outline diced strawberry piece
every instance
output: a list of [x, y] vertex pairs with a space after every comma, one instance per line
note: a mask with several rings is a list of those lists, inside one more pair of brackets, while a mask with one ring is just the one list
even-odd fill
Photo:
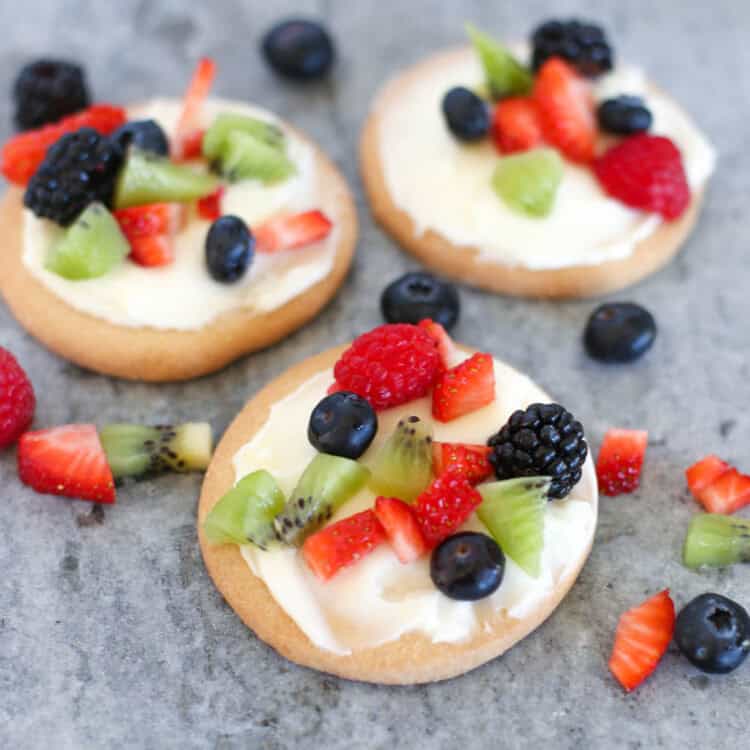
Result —
[[63, 135], [89, 126], [103, 135], [108, 135], [126, 122], [126, 114], [123, 108], [105, 104], [96, 104], [80, 112], [63, 118], [56, 123], [50, 124], [16, 135], [5, 143], [0, 154], [0, 171], [9, 181], [19, 185], [25, 185], [34, 174], [45, 157], [47, 149]]
[[603, 494], [610, 496], [631, 492], [639, 488], [641, 471], [648, 441], [648, 432], [639, 430], [610, 429], [605, 435], [599, 454], [596, 468], [599, 487]]
[[605, 192], [625, 204], [637, 209], [658, 213], [668, 220], [674, 220], [681, 216], [690, 204], [691, 194], [680, 150], [668, 137], [640, 133], [625, 139], [613, 146], [594, 162], [593, 167], [598, 180]]
[[353, 563], [372, 552], [378, 546], [386, 540], [386, 534], [372, 510], [366, 510], [332, 524], [326, 527], [307, 538], [302, 547], [302, 553], [309, 567], [321, 580], [327, 580], [334, 576], [340, 569]]
[[483, 353], [477, 353], [457, 366], [445, 372], [438, 378], [433, 392], [432, 405], [432, 415], [440, 421], [447, 422], [477, 410], [495, 401], [495, 388], [494, 365], [491, 355]]
[[732, 468], [695, 495], [697, 499], [710, 513], [731, 514], [750, 503], [750, 476], [742, 474], [734, 468]]
[[174, 260], [173, 241], [169, 235], [162, 234], [133, 237], [129, 240], [131, 248], [130, 259], [139, 265], [147, 267], [157, 267], [171, 264]]
[[222, 214], [221, 205], [221, 199], [225, 191], [225, 186], [220, 186], [217, 190], [207, 196], [198, 200], [197, 205], [198, 214], [201, 219], [212, 222], [219, 218]]
[[732, 467], [715, 455], [711, 454], [702, 459], [694, 464], [686, 470], [686, 477], [689, 489], [697, 498], [700, 493], [724, 474], [730, 471]]
[[398, 558], [403, 563], [410, 563], [427, 553], [427, 546], [411, 506], [399, 499], [393, 498], [378, 497], [375, 503], [374, 512]]
[[202, 58], [197, 65], [183, 101], [183, 108], [177, 124], [172, 142], [172, 156], [177, 160], [191, 158], [196, 155], [195, 150], [200, 156], [200, 145], [202, 141], [203, 133], [201, 129], [201, 109], [213, 83], [216, 73], [216, 65], [214, 61], [208, 58]]
[[114, 480], [104, 451], [95, 427], [89, 424], [73, 424], [64, 426], [24, 433], [20, 439], [18, 446], [18, 468], [20, 480], [38, 492], [107, 503], [115, 503]]
[[439, 476], [447, 472], [457, 473], [462, 476], [473, 485], [482, 482], [493, 473], [493, 468], [488, 459], [491, 452], [491, 447], [484, 445], [433, 442], [433, 468], [435, 475]]
[[431, 549], [456, 531], [462, 525], [481, 502], [481, 494], [459, 473], [454, 474], [449, 472], [438, 477], [416, 500], [414, 511], [427, 546]]
[[297, 214], [280, 216], [269, 220], [258, 226], [253, 228], [257, 252], [270, 253], [306, 246], [324, 239], [330, 232], [332, 228], [332, 223], [321, 211], [313, 210]]
[[116, 210], [114, 214], [124, 235], [129, 241], [135, 238], [165, 234], [170, 235], [176, 233], [182, 226], [184, 219], [184, 205], [177, 203], [155, 203]]
[[197, 129], [186, 134], [182, 141], [182, 149], [179, 161], [185, 161], [194, 159], [198, 159], [202, 157], [202, 144], [205, 133], [205, 129]]
[[512, 97], [501, 100], [496, 106], [493, 115], [492, 132], [493, 141], [498, 150], [503, 153], [510, 153], [528, 150], [540, 145], [543, 141], [542, 130], [535, 100], [530, 97]]
[[26, 373], [11, 352], [0, 346], [0, 449], [7, 447], [16, 441], [23, 432], [27, 430], [33, 419], [36, 403], [36, 398], [32, 384]]
[[575, 162], [588, 163], [593, 159], [597, 130], [593, 99], [589, 85], [583, 77], [578, 74], [574, 68], [560, 58], [554, 57], [547, 60], [539, 70], [534, 84], [533, 97], [536, 103], [544, 139], [557, 147], [570, 159]]
[[456, 357], [457, 351], [455, 344], [443, 326], [428, 318], [421, 321], [418, 325], [422, 328], [433, 338], [437, 341], [440, 355], [446, 369], [450, 368]]
[[668, 648], [673, 636], [675, 617], [675, 608], [668, 590], [664, 590], [637, 607], [626, 611], [619, 620], [613, 649], [609, 664], [610, 669], [621, 684], [628, 691], [633, 690], [652, 673]]

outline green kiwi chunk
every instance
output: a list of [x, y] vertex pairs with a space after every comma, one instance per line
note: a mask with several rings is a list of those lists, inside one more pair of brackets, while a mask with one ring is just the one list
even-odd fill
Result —
[[750, 520], [722, 514], [705, 513], [696, 515], [691, 520], [683, 548], [683, 562], [686, 567], [695, 569], [706, 566], [721, 567], [740, 562], [750, 562]]
[[233, 132], [244, 132], [272, 147], [283, 152], [285, 140], [282, 130], [277, 126], [259, 119], [238, 114], [230, 113], [221, 113], [215, 119], [204, 135], [202, 142], [202, 155], [211, 162], [219, 160], [224, 156], [228, 141], [229, 134]]

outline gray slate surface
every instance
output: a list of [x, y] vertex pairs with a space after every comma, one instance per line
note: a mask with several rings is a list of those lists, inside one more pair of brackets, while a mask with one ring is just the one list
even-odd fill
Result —
[[[88, 504], [36, 495], [18, 484], [13, 450], [0, 455], [0, 747], [17, 748], [481, 748], [665, 748], [746, 745], [750, 666], [722, 680], [702, 676], [670, 649], [659, 671], [635, 695], [625, 696], [605, 669], [618, 613], [668, 584], [679, 606], [704, 590], [718, 590], [750, 605], [750, 581], [745, 567], [699, 575], [681, 568], [678, 551], [694, 510], [681, 474], [686, 465], [711, 450], [750, 469], [748, 342], [747, 198], [750, 187], [747, 127], [750, 96], [750, 8], [743, 0], [598, 2], [596, 15], [609, 26], [622, 56], [638, 60], [689, 108], [720, 149], [721, 159], [701, 223], [683, 253], [668, 269], [621, 296], [648, 305], [661, 325], [656, 347], [641, 363], [621, 368], [601, 367], [585, 358], [578, 338], [593, 303], [536, 304], [463, 289], [464, 312], [456, 336], [468, 343], [496, 353], [535, 377], [581, 418], [595, 447], [608, 426], [648, 427], [652, 438], [641, 492], [603, 502], [596, 546], [579, 582], [553, 617], [519, 647], [481, 669], [445, 684], [397, 689], [350, 683], [290, 665], [254, 638], [217, 594], [201, 563], [194, 526], [200, 476], [170, 477], [123, 488], [116, 505], [100, 513]], [[209, 419], [219, 435], [248, 396], [294, 362], [379, 323], [378, 296], [384, 281], [415, 264], [375, 227], [365, 207], [354, 158], [357, 137], [371, 94], [385, 77], [430, 51], [460, 40], [465, 18], [515, 38], [545, 16], [586, 11], [586, 2], [394, 2], [182, 2], [178, 0], [99, 2], [0, 0], [4, 42], [0, 51], [0, 137], [10, 133], [8, 91], [18, 66], [30, 57], [53, 52], [85, 60], [97, 97], [125, 102], [160, 92], [179, 94], [195, 58], [207, 52], [219, 62], [218, 94], [259, 101], [317, 137], [351, 180], [362, 213], [359, 256], [343, 291], [317, 321], [265, 353], [245, 359], [217, 375], [176, 387], [130, 384], [88, 373], [48, 353], [23, 332], [0, 302], [0, 343], [14, 351], [33, 377], [38, 399], [37, 427], [73, 421]], [[273, 20], [290, 11], [325, 17], [339, 41], [340, 60], [332, 82], [302, 90], [276, 81], [257, 56], [258, 37]]]

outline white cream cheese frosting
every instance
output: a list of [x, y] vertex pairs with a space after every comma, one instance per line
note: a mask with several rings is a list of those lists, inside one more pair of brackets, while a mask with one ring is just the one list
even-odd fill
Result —
[[[479, 87], [484, 77], [478, 58], [468, 49], [465, 55], [453, 55], [453, 64], [436, 63], [430, 73], [413, 76], [387, 105], [379, 109], [379, 155], [388, 192], [396, 206], [409, 215], [419, 235], [431, 229], [455, 245], [479, 248], [479, 260], [540, 270], [601, 263], [628, 257], [639, 242], [654, 232], [662, 222], [660, 216], [631, 209], [603, 192], [591, 170], [566, 161], [564, 173], [551, 214], [544, 218], [528, 218], [510, 209], [493, 191], [490, 180], [500, 155], [490, 138], [470, 146], [452, 137], [445, 124], [440, 105], [444, 94], [453, 86]], [[652, 133], [670, 137], [681, 151], [691, 190], [696, 192], [704, 186], [715, 166], [715, 151], [684, 111], [665, 95], [648, 85], [644, 72], [631, 66], [622, 66], [600, 78], [593, 89], [597, 101], [622, 94], [641, 95], [654, 116]]]
[[[336, 201], [322, 183], [313, 147], [286, 129], [288, 155], [297, 168], [296, 175], [276, 185], [266, 186], [255, 180], [246, 180], [228, 185], [221, 201], [222, 213], [238, 215], [251, 227], [280, 212], [298, 212], [320, 208], [334, 223], [333, 231], [322, 241], [303, 248], [272, 254], [255, 253], [252, 263], [244, 277], [236, 283], [224, 284], [213, 280], [206, 271], [204, 243], [210, 224], [192, 212], [182, 231], [175, 237], [175, 260], [169, 266], [146, 268], [127, 260], [103, 276], [95, 279], [76, 281], [67, 280], [45, 269], [44, 264], [51, 247], [60, 237], [62, 230], [52, 222], [37, 218], [28, 210], [24, 211], [23, 258], [25, 266], [47, 287], [74, 308], [117, 325], [160, 329], [193, 330], [203, 327], [224, 313], [242, 308], [261, 313], [278, 308], [327, 276], [333, 266], [339, 235]], [[155, 119], [170, 135], [174, 130], [181, 106], [178, 100], [156, 99], [127, 111], [130, 119]], [[278, 119], [264, 109], [212, 99], [203, 108], [203, 124], [206, 128], [218, 113], [232, 111], [279, 124]]]
[[[429, 555], [409, 565], [401, 564], [387, 544], [325, 582], [316, 579], [297, 549], [260, 550], [250, 545], [239, 548], [250, 569], [264, 581], [275, 600], [317, 647], [339, 654], [375, 647], [411, 632], [420, 632], [436, 642], [460, 642], [470, 639], [496, 613], [503, 610], [512, 618], [523, 618], [550, 594], [557, 582], [579, 562], [595, 531], [597, 486], [591, 458], [584, 465], [583, 478], [566, 500], [549, 503], [546, 512], [541, 575], [534, 580], [507, 558], [503, 584], [490, 598], [474, 603], [451, 600], [436, 589], [429, 576]], [[312, 376], [287, 397], [273, 405], [265, 425], [234, 456], [236, 481], [254, 470], [265, 469], [272, 473], [285, 493], [291, 493], [301, 473], [316, 452], [306, 439], [308, 417], [334, 378], [330, 369]], [[549, 398], [533, 382], [504, 363], [495, 360], [496, 399], [493, 404], [449, 423], [434, 422], [436, 441], [482, 443], [503, 424], [514, 410]], [[360, 460], [367, 465], [401, 418], [413, 414], [431, 422], [429, 397], [378, 414], [379, 428], [374, 442]], [[333, 521], [374, 506], [375, 494], [366, 487], [340, 509]], [[463, 528], [487, 531], [474, 514]]]

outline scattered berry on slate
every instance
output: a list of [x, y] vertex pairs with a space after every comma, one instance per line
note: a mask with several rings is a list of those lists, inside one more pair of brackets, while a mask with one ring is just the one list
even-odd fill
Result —
[[617, 302], [602, 304], [593, 311], [589, 318], [584, 331], [584, 344], [587, 352], [592, 358], [609, 363], [625, 363], [635, 361], [651, 348], [657, 333], [656, 323], [651, 313], [643, 307], [634, 303]]
[[28, 428], [33, 418], [36, 402], [33, 387], [27, 375], [15, 358], [7, 349], [0, 347], [0, 449], [9, 446]]
[[396, 279], [387, 286], [381, 296], [381, 312], [388, 323], [406, 323], [417, 324], [428, 318], [441, 325], [444, 329], [449, 330], [456, 324], [460, 311], [460, 303], [457, 289], [452, 283], [442, 280], [427, 272], [410, 272]]
[[279, 23], [270, 29], [263, 38], [262, 51], [267, 61], [276, 72], [285, 77], [297, 80], [306, 80], [319, 79], [326, 75], [334, 62], [335, 54], [334, 44], [330, 35], [322, 25], [312, 21], [300, 19], [290, 19]]

